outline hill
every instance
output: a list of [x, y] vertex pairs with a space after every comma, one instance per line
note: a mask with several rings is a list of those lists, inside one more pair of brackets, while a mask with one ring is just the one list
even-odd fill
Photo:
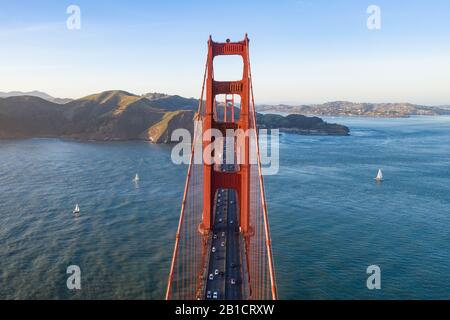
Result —
[[[122, 91], [108, 91], [72, 101], [64, 105], [56, 104], [37, 97], [27, 96], [20, 96], [0, 99], [0, 138], [55, 137], [63, 137], [87, 140], [132, 140], [136, 139], [160, 142], [169, 142], [163, 137], [170, 137], [170, 132], [160, 132], [170, 129], [170, 124], [177, 121], [182, 126], [192, 131], [194, 112], [189, 110], [184, 110], [172, 116], [169, 123], [166, 118], [168, 111], [154, 106], [148, 99]], [[148, 134], [149, 130], [162, 121], [157, 137]]]
[[21, 96], [32, 96], [41, 98], [48, 101], [60, 104], [64, 104], [68, 102], [72, 101], [72, 99], [66, 98], [56, 98], [51, 96], [46, 93], [38, 91], [25, 92], [17, 91], [13, 91], [9, 92], [0, 92], [0, 98], [14, 97]]
[[194, 98], [185, 98], [178, 95], [169, 95], [161, 93], [147, 93], [142, 96], [146, 98], [151, 101], [154, 106], [167, 110], [175, 111], [176, 110], [192, 110], [197, 111], [198, 105], [199, 100]]
[[[140, 96], [125, 91], [115, 90], [90, 95], [61, 105], [36, 96], [16, 96], [5, 98], [0, 98], [0, 138], [4, 139], [13, 138], [53, 137], [71, 138], [85, 140], [145, 140], [157, 143], [169, 143], [172, 132], [178, 128], [185, 128], [193, 132], [193, 121], [199, 100], [161, 94], [151, 94]], [[346, 127], [327, 123], [316, 117], [292, 116], [284, 117], [276, 115], [266, 115], [258, 114], [258, 126], [264, 128], [278, 128], [282, 130], [302, 134], [310, 134], [347, 135], [349, 131]]]
[[351, 131], [345, 126], [337, 124], [330, 124], [317, 117], [307, 117], [302, 115], [292, 114], [284, 116], [273, 114], [258, 114], [257, 117], [258, 128], [277, 129], [281, 131], [306, 135], [332, 135], [347, 136]]

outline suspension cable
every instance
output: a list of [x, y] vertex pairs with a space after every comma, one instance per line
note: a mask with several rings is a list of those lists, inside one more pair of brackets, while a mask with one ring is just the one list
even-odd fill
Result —
[[265, 196], [264, 181], [262, 173], [260, 158], [259, 142], [258, 139], [256, 123], [256, 113], [255, 109], [253, 88], [251, 70], [250, 57], [249, 52], [249, 48], [247, 45], [247, 57], [249, 65], [250, 88], [251, 94], [252, 105], [253, 119], [253, 123], [255, 130], [256, 148], [258, 165], [258, 169], [260, 184], [261, 200], [261, 204], [263, 208], [263, 212], [265, 233], [267, 251], [267, 255], [269, 267], [269, 272], [271, 285], [272, 297], [273, 300], [278, 300], [274, 268], [273, 258], [271, 246], [271, 242], [270, 233]]
[[[196, 140], [197, 142], [198, 121], [195, 121], [194, 128], [194, 138], [192, 144], [191, 150], [190, 161], [185, 184], [184, 192], [179, 220], [173, 254], [171, 264], [168, 282], [165, 299], [168, 300], [171, 298], [172, 290], [172, 285], [174, 273], [175, 266], [178, 252], [180, 235], [184, 219], [185, 209], [186, 200], [189, 187], [191, 172], [192, 167]], [[195, 116], [195, 120], [201, 119], [201, 112], [203, 104], [203, 98], [207, 72], [208, 59], [206, 59], [205, 69], [203, 79], [201, 94], [198, 106], [197, 114]]]

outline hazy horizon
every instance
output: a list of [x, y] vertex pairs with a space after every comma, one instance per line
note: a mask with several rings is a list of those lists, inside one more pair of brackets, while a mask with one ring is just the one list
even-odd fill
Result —
[[[158, 92], [150, 90], [142, 93], [138, 93], [126, 90], [120, 89], [108, 89], [103, 91], [97, 92], [93, 92], [86, 94], [82, 96], [76, 97], [56, 96], [46, 91], [40, 90], [34, 90], [26, 91], [20, 90], [2, 91], [0, 87], [0, 94], [20, 93], [23, 94], [36, 92], [49, 95], [53, 98], [64, 99], [72, 99], [74, 100], [83, 98], [91, 95], [109, 91], [125, 91], [131, 94], [142, 96], [149, 93], [166, 94], [171, 96], [176, 95], [191, 99], [199, 99], [199, 97], [187, 96], [182, 96], [181, 94], [166, 92]], [[437, 105], [425, 104], [417, 104], [413, 102], [407, 101], [385, 101], [377, 102], [365, 100], [366, 101], [353, 101], [343, 99], [345, 100], [330, 100], [319, 102], [310, 102], [312, 103], [304, 102], [273, 102], [255, 101], [255, 105], [289, 105], [291, 106], [323, 104], [333, 102], [339, 102], [362, 103], [385, 103], [400, 104], [407, 103], [426, 106], [437, 107], [443, 106], [445, 107], [449, 107], [450, 103], [446, 103]]]

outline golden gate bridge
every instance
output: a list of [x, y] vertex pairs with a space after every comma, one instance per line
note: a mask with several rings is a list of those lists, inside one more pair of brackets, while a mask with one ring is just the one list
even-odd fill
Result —
[[[277, 299], [277, 290], [271, 242], [257, 132], [249, 49], [249, 40], [246, 34], [245, 39], [238, 42], [214, 42], [210, 36], [208, 43], [208, 51], [191, 152], [178, 226], [166, 292], [166, 299], [183, 300], [219, 299], [224, 300], [260, 300]], [[243, 57], [243, 78], [235, 81], [216, 81], [214, 77], [214, 58], [223, 55], [235, 55]], [[195, 160], [207, 153], [214, 138], [210, 133], [212, 129], [220, 131], [225, 137], [227, 130], [231, 130], [251, 133], [240, 138], [235, 136], [232, 140], [231, 152], [227, 152], [228, 144], [224, 145], [220, 153], [222, 162], [216, 163]], [[217, 96], [225, 96], [225, 103], [217, 103]], [[256, 156], [255, 164], [250, 160], [252, 155]], [[235, 104], [236, 98], [240, 99], [239, 105]], [[217, 156], [214, 149], [210, 156]]]

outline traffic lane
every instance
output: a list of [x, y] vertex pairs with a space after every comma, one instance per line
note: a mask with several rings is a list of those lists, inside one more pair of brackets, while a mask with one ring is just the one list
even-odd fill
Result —
[[233, 212], [233, 220], [235, 221], [234, 225], [230, 220], [230, 232], [232, 232], [234, 236], [232, 238], [234, 243], [231, 247], [231, 254], [232, 260], [230, 261], [231, 273], [230, 273], [233, 277], [235, 284], [231, 284], [231, 279], [230, 284], [234, 289], [233, 291], [235, 294], [233, 298], [236, 299], [242, 299], [241, 278], [241, 271], [240, 267], [241, 263], [240, 258], [241, 260], [240, 235], [237, 221], [238, 219], [237, 214], [235, 193], [234, 197], [231, 205], [232, 207], [231, 211]]
[[[223, 276], [215, 274], [216, 268], [220, 272], [226, 268], [226, 248], [221, 246], [221, 242], [219, 236], [220, 233], [225, 230], [225, 224], [227, 216], [227, 212], [222, 209], [228, 204], [228, 198], [225, 191], [220, 191], [216, 199], [216, 208], [211, 245], [210, 259], [209, 263], [206, 286], [205, 299], [214, 299], [214, 292], [217, 292], [217, 299], [222, 299], [225, 295], [225, 280]], [[212, 252], [214, 247], [216, 252]], [[212, 275], [212, 281], [211, 278], [211, 273]]]
[[[236, 294], [235, 289], [231, 284], [231, 279], [233, 279], [234, 275], [232, 268], [232, 264], [233, 264], [236, 258], [234, 252], [235, 240], [234, 242], [235, 235], [232, 226], [231, 222], [236, 216], [234, 208], [230, 204], [229, 213], [229, 219], [227, 227], [228, 238], [229, 240], [227, 254], [227, 274], [226, 293], [227, 299], [235, 299]], [[230, 198], [230, 202], [232, 201]]]
[[[225, 230], [226, 226], [226, 222], [228, 219], [228, 214], [227, 210], [222, 210], [227, 207], [228, 202], [228, 198], [226, 190], [222, 190], [219, 194], [221, 194], [220, 200], [220, 205], [217, 206], [218, 209], [216, 213], [218, 223], [215, 224], [214, 232], [216, 239], [215, 238], [216, 247], [218, 254], [219, 260], [216, 260], [214, 271], [214, 275], [219, 283], [218, 288], [220, 295], [218, 298], [223, 299], [225, 295], [225, 281], [226, 255], [226, 248], [225, 243], [222, 244], [221, 233]], [[216, 269], [220, 273], [216, 275]]]
[[[230, 200], [228, 204], [229, 208], [229, 215], [228, 213], [229, 220], [227, 224], [228, 241], [227, 248], [227, 277], [225, 291], [227, 300], [241, 300], [242, 298], [240, 267], [240, 258], [239, 237], [240, 237], [237, 220], [236, 197], [236, 193], [230, 190]], [[230, 283], [234, 279], [235, 284]]]
[[[216, 224], [213, 229], [213, 234], [211, 244], [211, 249], [209, 265], [208, 276], [208, 282], [206, 296], [214, 299], [214, 292], [217, 292], [217, 298], [223, 297], [224, 291], [224, 285], [220, 282], [223, 282], [218, 275], [215, 274], [215, 270], [220, 268], [220, 266], [224, 264], [224, 257], [225, 255], [219, 241], [217, 237], [217, 232], [221, 229]], [[222, 207], [218, 205], [216, 210], [218, 213], [221, 208]], [[218, 225], [218, 217], [216, 217], [216, 222]]]
[[[234, 191], [228, 190], [228, 196], [221, 192], [221, 202], [217, 200], [215, 222], [213, 232], [211, 250], [213, 246], [216, 248], [215, 253], [211, 252], [209, 264], [206, 299], [212, 299], [216, 290], [218, 293], [218, 299], [223, 299], [238, 300], [242, 299], [240, 263], [240, 257], [239, 239], [240, 235], [238, 229], [236, 203], [236, 195]], [[215, 276], [215, 268], [225, 272], [225, 276]], [[236, 281], [235, 285], [231, 285], [231, 279]], [[213, 280], [209, 280], [210, 274], [213, 274]], [[225, 239], [222, 235], [222, 232], [225, 232]], [[220, 245], [224, 241], [224, 248]], [[221, 217], [223, 222], [218, 222]], [[229, 208], [226, 210], [223, 208]]]

